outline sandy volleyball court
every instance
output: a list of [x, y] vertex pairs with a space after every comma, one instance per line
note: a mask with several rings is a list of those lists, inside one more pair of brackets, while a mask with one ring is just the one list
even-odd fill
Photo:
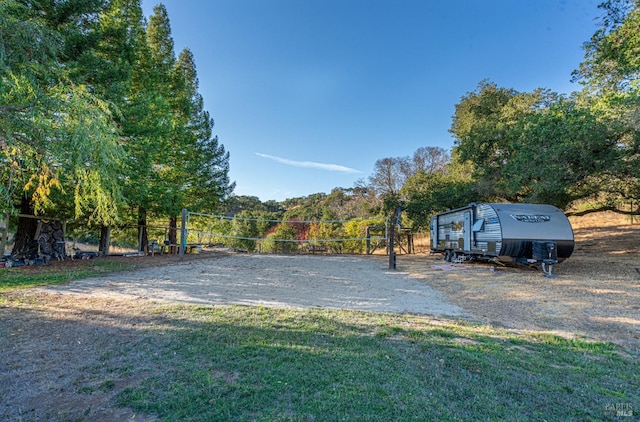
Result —
[[361, 256], [275, 255], [231, 254], [224, 256], [185, 262], [178, 265], [147, 268], [131, 272], [78, 281], [65, 285], [52, 287], [42, 290], [85, 296], [123, 298], [140, 298], [163, 301], [196, 304], [232, 304], [305, 308], [316, 307], [372, 311], [425, 314], [440, 316], [463, 316], [463, 310], [459, 307], [448, 303], [443, 295], [406, 271], [389, 269], [387, 260], [382, 257]]

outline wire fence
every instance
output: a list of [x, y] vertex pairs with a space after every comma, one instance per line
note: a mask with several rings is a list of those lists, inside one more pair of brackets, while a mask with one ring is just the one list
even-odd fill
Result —
[[[144, 225], [128, 224], [110, 227], [106, 234], [100, 226], [89, 226], [78, 221], [29, 216], [44, 224], [56, 220], [62, 227], [62, 236], [52, 236], [51, 242], [55, 248], [62, 243], [65, 257], [84, 256], [88, 253], [97, 253], [103, 255], [179, 254], [200, 252], [207, 248], [228, 248], [258, 253], [310, 253], [389, 254], [389, 220], [382, 218], [335, 220], [269, 219], [224, 216], [192, 212], [183, 209], [182, 218], [172, 224], [158, 224], [159, 219], [152, 219], [153, 223]], [[394, 244], [399, 253], [420, 253], [428, 248], [428, 234], [425, 241], [396, 229]], [[10, 253], [13, 241], [7, 222], [2, 222], [2, 244], [5, 256]], [[41, 252], [44, 245], [36, 245], [37, 252]]]
[[320, 252], [337, 253], [369, 253], [386, 242], [388, 230], [388, 222], [381, 218], [342, 220], [313, 220], [291, 219], [286, 220], [232, 217], [191, 212], [187, 212], [184, 218], [185, 224], [184, 234], [187, 246], [194, 245], [221, 246], [262, 253], [316, 253]]

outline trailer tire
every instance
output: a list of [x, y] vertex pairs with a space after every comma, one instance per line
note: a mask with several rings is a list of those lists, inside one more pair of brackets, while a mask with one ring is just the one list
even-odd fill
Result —
[[446, 250], [444, 253], [444, 260], [447, 262], [451, 262], [451, 252], [450, 250]]

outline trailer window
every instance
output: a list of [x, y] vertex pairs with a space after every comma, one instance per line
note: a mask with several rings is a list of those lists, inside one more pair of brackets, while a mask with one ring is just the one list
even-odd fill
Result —
[[484, 226], [484, 219], [479, 219], [474, 223], [473, 228], [472, 227], [473, 232], [478, 232], [483, 230]]

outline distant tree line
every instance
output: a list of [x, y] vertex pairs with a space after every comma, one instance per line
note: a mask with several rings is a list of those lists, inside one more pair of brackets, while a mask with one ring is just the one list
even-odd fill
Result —
[[[146, 222], [150, 218], [167, 218], [173, 228], [183, 207], [204, 212], [218, 211], [235, 188], [229, 179], [229, 154], [213, 133], [213, 122], [198, 91], [198, 80], [193, 54], [187, 48], [175, 56], [168, 15], [164, 6], [158, 4], [148, 22], [143, 15], [140, 0], [85, 0], [63, 1], [1, 0], [0, 5], [0, 215], [43, 215], [80, 220], [94, 227], [101, 227], [105, 236], [112, 225], [137, 224], [142, 248], [147, 244]], [[33, 219], [19, 218], [13, 252], [26, 254], [32, 248], [36, 223]], [[168, 234], [175, 238], [175, 228]]]

